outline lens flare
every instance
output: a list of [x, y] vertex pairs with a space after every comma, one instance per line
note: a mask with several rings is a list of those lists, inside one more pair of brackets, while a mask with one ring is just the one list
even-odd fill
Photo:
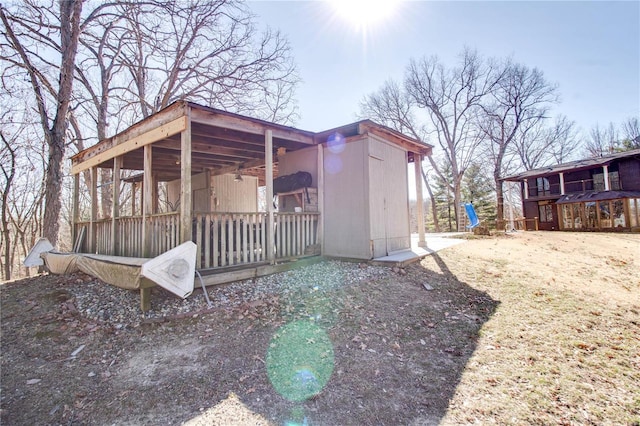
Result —
[[280, 328], [274, 335], [270, 343], [266, 358], [267, 374], [272, 385], [277, 392], [290, 401], [299, 402], [306, 400], [320, 393], [327, 383], [333, 371], [334, 365], [334, 355], [333, 346], [330, 339], [324, 330], [315, 324], [303, 320], [290, 323]]
[[327, 148], [331, 153], [338, 154], [344, 151], [345, 147], [345, 139], [343, 135], [339, 133], [334, 133], [328, 137], [327, 142]]
[[338, 174], [343, 168], [343, 163], [341, 157], [334, 154], [330, 154], [324, 157], [324, 167], [326, 172], [330, 174]]

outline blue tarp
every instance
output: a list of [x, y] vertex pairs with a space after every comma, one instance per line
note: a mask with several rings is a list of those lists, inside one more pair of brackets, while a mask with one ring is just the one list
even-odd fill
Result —
[[470, 229], [471, 229], [479, 225], [480, 223], [472, 203], [465, 203], [464, 205], [467, 215], [469, 218], [470, 224], [466, 227]]

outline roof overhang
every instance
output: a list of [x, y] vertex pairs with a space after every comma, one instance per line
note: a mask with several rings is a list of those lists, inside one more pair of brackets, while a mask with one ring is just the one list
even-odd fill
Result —
[[545, 176], [556, 175], [563, 172], [571, 172], [594, 168], [595, 167], [608, 165], [617, 160], [635, 157], [640, 159], [640, 149], [633, 150], [615, 153], [600, 157], [589, 158], [560, 164], [541, 168], [533, 169], [523, 172], [502, 178], [501, 181], [510, 181], [515, 182], [530, 178], [545, 177]]
[[615, 191], [592, 191], [581, 193], [570, 194], [564, 195], [557, 200], [555, 204], [563, 204], [589, 202], [602, 201], [610, 200], [632, 198], [640, 198], [640, 191]]
[[185, 130], [190, 129], [191, 139], [191, 168], [193, 175], [207, 171], [214, 175], [240, 171], [244, 174], [259, 176], [264, 175], [265, 157], [265, 136], [269, 130], [272, 136], [273, 157], [277, 163], [278, 151], [290, 152], [325, 143], [331, 134], [339, 133], [346, 138], [369, 134], [374, 134], [404, 148], [410, 153], [409, 161], [413, 160], [413, 154], [431, 155], [432, 146], [370, 121], [365, 120], [323, 132], [315, 133], [219, 110], [185, 101], [179, 101], [137, 123], [120, 133], [76, 154], [72, 158], [71, 174], [78, 174], [93, 167], [113, 168], [115, 158], [122, 158], [121, 169], [142, 171], [144, 163], [144, 147], [152, 144], [151, 156], [152, 172], [158, 181], [168, 181], [180, 178], [182, 136]]

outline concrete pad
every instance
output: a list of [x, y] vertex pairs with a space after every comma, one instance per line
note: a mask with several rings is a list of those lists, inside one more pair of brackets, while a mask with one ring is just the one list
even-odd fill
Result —
[[466, 240], [458, 238], [451, 238], [457, 236], [464, 235], [465, 233], [434, 233], [430, 234], [426, 234], [425, 237], [427, 247], [418, 247], [418, 234], [412, 234], [412, 248], [410, 249], [389, 253], [389, 255], [373, 259], [370, 263], [376, 265], [404, 267], [412, 263], [420, 261], [423, 258], [440, 250], [465, 242]]

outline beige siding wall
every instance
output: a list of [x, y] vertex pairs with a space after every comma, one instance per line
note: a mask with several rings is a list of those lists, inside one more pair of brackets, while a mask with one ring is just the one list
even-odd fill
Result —
[[[383, 176], [370, 176], [371, 181], [383, 182], [383, 185], [376, 185], [371, 187], [372, 192], [377, 190], [376, 194], [371, 194], [372, 205], [371, 216], [371, 237], [374, 247], [379, 247], [384, 243], [376, 240], [382, 238], [386, 239], [386, 248], [388, 252], [410, 248], [410, 234], [408, 192], [407, 152], [400, 148], [375, 137], [371, 136], [369, 142], [369, 155], [381, 169], [377, 171]], [[379, 213], [374, 212], [373, 207], [380, 198], [384, 198], [384, 218], [380, 217]]]
[[312, 187], [318, 187], [317, 181], [318, 177], [317, 169], [318, 167], [318, 154], [317, 147], [313, 146], [313, 147], [287, 153], [278, 157], [278, 172], [279, 176], [289, 175], [301, 171], [305, 171], [310, 173], [312, 177]]
[[243, 176], [243, 180], [239, 182], [234, 181], [235, 175], [231, 174], [212, 176], [212, 186], [214, 193], [213, 204], [213, 211], [222, 212], [258, 212], [258, 206], [257, 195], [258, 193], [258, 178], [250, 176]]
[[325, 147], [324, 152], [324, 176], [325, 186], [323, 214], [324, 218], [324, 255], [331, 256], [362, 259], [370, 259], [370, 252], [367, 195], [367, 140], [365, 136], [364, 139], [346, 144], [343, 151], [338, 153], [333, 153]]
[[[210, 211], [225, 212], [256, 212], [258, 207], [257, 192], [258, 194], [258, 178], [250, 176], [243, 176], [243, 180], [239, 182], [235, 182], [233, 174], [220, 175], [211, 177], [211, 185], [207, 185], [207, 174], [203, 173], [192, 176], [193, 207], [193, 211], [198, 212], [206, 212]], [[168, 199], [174, 205], [178, 205], [180, 190], [180, 180], [175, 180], [167, 184]]]

